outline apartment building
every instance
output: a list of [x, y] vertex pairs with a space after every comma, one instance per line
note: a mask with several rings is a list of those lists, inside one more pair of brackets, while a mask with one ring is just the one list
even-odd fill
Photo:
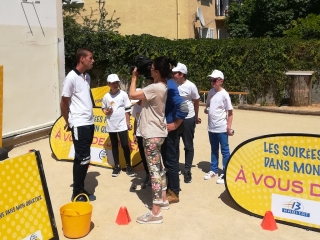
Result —
[[[121, 25], [119, 29], [120, 34], [125, 35], [136, 34], [134, 35], [147, 34], [171, 39], [206, 38], [221, 39], [226, 38], [225, 23], [225, 16], [227, 12], [229, 0], [147, 0], [126, 0], [122, 1], [116, 0], [83, 0], [85, 9], [87, 10], [84, 14], [89, 15], [91, 9], [98, 9], [99, 4], [107, 10], [109, 14], [108, 17], [120, 18], [119, 21]], [[97, 10], [93, 16], [97, 18], [100, 16]]]

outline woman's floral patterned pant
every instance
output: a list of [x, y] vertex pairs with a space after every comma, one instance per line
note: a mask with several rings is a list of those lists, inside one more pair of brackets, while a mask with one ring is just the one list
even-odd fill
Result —
[[163, 203], [162, 196], [162, 191], [164, 191], [167, 189], [166, 180], [166, 176], [165, 171], [162, 160], [161, 151], [161, 146], [164, 142], [164, 138], [148, 138], [143, 141], [144, 150], [150, 174], [153, 198], [153, 204], [161, 204]]

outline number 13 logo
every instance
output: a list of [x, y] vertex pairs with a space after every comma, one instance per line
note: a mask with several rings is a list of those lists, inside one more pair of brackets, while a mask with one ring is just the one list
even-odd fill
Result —
[[295, 211], [297, 211], [301, 209], [301, 203], [299, 202], [294, 202], [292, 206], [292, 209]]

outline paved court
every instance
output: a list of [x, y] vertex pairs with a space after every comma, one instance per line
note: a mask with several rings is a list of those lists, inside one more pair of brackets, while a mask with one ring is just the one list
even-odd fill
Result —
[[[195, 137], [195, 154], [194, 165], [192, 169], [193, 181], [190, 185], [183, 182], [183, 176], [180, 177], [181, 181], [180, 203], [172, 205], [168, 211], [163, 210], [164, 223], [156, 225], [141, 225], [135, 222], [136, 217], [145, 214], [147, 210], [143, 203], [151, 201], [151, 191], [150, 187], [144, 190], [130, 190], [132, 183], [139, 183], [142, 175], [139, 171], [141, 166], [135, 167], [139, 178], [131, 179], [123, 171], [118, 178], [112, 178], [110, 169], [91, 166], [86, 180], [87, 190], [96, 192], [97, 200], [93, 203], [92, 230], [84, 239], [102, 240], [107, 239], [135, 239], [139, 240], [148, 239], [218, 239], [222, 240], [227, 239], [243, 240], [296, 239], [310, 240], [319, 239], [319, 233], [285, 225], [278, 223], [278, 230], [273, 232], [262, 230], [260, 226], [262, 219], [250, 216], [241, 212], [226, 193], [224, 185], [217, 185], [214, 179], [207, 181], [203, 180], [205, 173], [209, 170], [210, 146], [206, 129], [207, 125], [207, 117], [203, 112], [204, 107], [200, 107], [201, 125], [197, 125]], [[234, 120], [233, 127], [235, 134], [230, 140], [231, 151], [240, 143], [250, 138], [262, 135], [276, 133], [305, 133], [320, 134], [320, 117], [240, 110], [236, 109], [234, 113]], [[67, 239], [63, 236], [59, 208], [70, 201], [72, 177], [72, 162], [58, 162], [52, 157], [48, 138], [31, 143], [10, 150], [9, 156], [14, 157], [26, 153], [30, 149], [39, 149], [42, 156], [47, 181], [60, 239]], [[133, 221], [128, 226], [118, 226], [115, 221], [120, 206], [126, 206]], [[180, 165], [183, 171], [183, 164]], [[185, 155], [181, 151], [181, 156]]]

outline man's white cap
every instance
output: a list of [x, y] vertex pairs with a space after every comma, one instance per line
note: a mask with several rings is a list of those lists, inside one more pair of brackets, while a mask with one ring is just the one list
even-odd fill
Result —
[[172, 69], [172, 72], [180, 72], [184, 74], [187, 74], [187, 69], [186, 65], [182, 64], [183, 63], [178, 63], [177, 66]]
[[224, 80], [224, 75], [221, 71], [217, 70], [215, 70], [210, 74], [212, 75], [208, 75], [208, 77], [215, 78], [222, 78], [220, 79]]
[[107, 81], [107, 82], [112, 83], [117, 81], [121, 81], [120, 80], [117, 74], [110, 74], [109, 76], [108, 74]]

